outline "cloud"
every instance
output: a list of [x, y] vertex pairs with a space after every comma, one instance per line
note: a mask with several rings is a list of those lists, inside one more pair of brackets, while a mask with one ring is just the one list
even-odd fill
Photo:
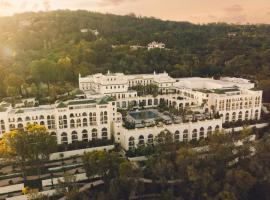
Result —
[[8, 2], [10, 1], [4, 0], [0, 0], [0, 8], [9, 8], [13, 6], [12, 3]]
[[98, 6], [117, 6], [123, 3], [129, 2], [131, 3], [136, 1], [138, 0], [100, 0], [97, 2]]
[[224, 9], [224, 14], [222, 18], [221, 17], [221, 21], [223, 21], [231, 23], [245, 23], [247, 20], [247, 16], [243, 7], [239, 4], [234, 4], [225, 8]]
[[224, 9], [225, 11], [230, 13], [233, 12], [242, 12], [244, 10], [242, 6], [238, 4], [233, 4], [235, 5], [230, 5], [232, 6], [227, 7]]

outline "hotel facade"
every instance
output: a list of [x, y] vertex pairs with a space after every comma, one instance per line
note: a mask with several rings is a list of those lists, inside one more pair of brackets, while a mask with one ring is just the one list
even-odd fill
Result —
[[[245, 79], [224, 77], [217, 80], [210, 78], [172, 78], [166, 72], [162, 73], [127, 75], [120, 73], [112, 73], [108, 72], [107, 74], [96, 74], [83, 77], [79, 76], [79, 88], [84, 94], [84, 99], [77, 99], [64, 102], [57, 101], [54, 105], [41, 105], [37, 107], [25, 107], [17, 108], [3, 101], [0, 106], [0, 138], [6, 132], [16, 129], [22, 129], [30, 123], [34, 123], [44, 125], [52, 135], [56, 136], [58, 144], [63, 144], [72, 143], [78, 141], [89, 141], [97, 139], [108, 139], [115, 138], [115, 142], [120, 143], [125, 150], [133, 149], [140, 145], [153, 143], [155, 137], [162, 131], [169, 131], [174, 134], [174, 139], [178, 141], [184, 141], [197, 140], [208, 137], [213, 131], [222, 130], [222, 126], [226, 123], [239, 121], [252, 120], [258, 120], [261, 118], [262, 96], [262, 91], [256, 90], [254, 84]], [[131, 129], [127, 129], [124, 125], [123, 115], [118, 110], [148, 108], [154, 109], [159, 106], [161, 102], [165, 103], [168, 107], [172, 107], [177, 110], [188, 110], [197, 113], [192, 115], [190, 120], [182, 120], [178, 122], [163, 123]], [[146, 86], [151, 84], [158, 86], [159, 94], [155, 96], [151, 95], [140, 96], [131, 88], [138, 85]]]

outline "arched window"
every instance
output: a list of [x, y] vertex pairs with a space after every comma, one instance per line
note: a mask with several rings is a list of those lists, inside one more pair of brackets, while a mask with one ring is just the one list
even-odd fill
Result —
[[225, 120], [225, 122], [229, 122], [229, 113], [226, 113]]
[[45, 119], [43, 115], [40, 115], [39, 118], [41, 120]]
[[68, 142], [67, 133], [63, 132], [61, 135], [61, 143], [63, 144], [67, 144]]
[[18, 119], [17, 117], [17, 122], [22, 122], [23, 121], [21, 117], [19, 117]]
[[242, 121], [242, 112], [241, 110], [238, 114], [238, 120], [241, 121]]
[[147, 140], [148, 144], [153, 144], [153, 135], [151, 134], [149, 135], [148, 136], [148, 142]]
[[19, 128], [17, 129], [23, 129], [23, 124], [21, 123], [19, 123], [17, 127]]
[[55, 119], [54, 115], [50, 115], [52, 116], [48, 115], [47, 118], [47, 125], [48, 129], [55, 129], [56, 128], [55, 125]]
[[138, 141], [139, 141], [138, 146], [143, 146], [144, 144], [144, 136], [142, 135], [140, 135]]
[[104, 117], [103, 121], [104, 119], [103, 124], [107, 124], [108, 122], [108, 114], [106, 110], [104, 113]]
[[219, 132], [220, 128], [220, 126], [218, 124], [215, 128], [215, 132]]
[[181, 141], [180, 140], [180, 133], [177, 129], [177, 131], [175, 131], [174, 137], [174, 141], [177, 142]]
[[88, 118], [83, 118], [83, 127], [84, 127], [88, 126], [87, 119]]
[[72, 135], [72, 143], [76, 142], [77, 140], [78, 142], [78, 135], [76, 131], [73, 131], [71, 137]]
[[70, 121], [70, 126], [71, 128], [75, 128], [75, 121], [76, 120], [72, 119]]
[[259, 118], [259, 111], [257, 109], [255, 112], [255, 120], [258, 120]]
[[107, 140], [108, 138], [108, 133], [107, 128], [103, 128], [102, 131], [102, 138], [103, 140]]
[[72, 112], [70, 115], [70, 118], [73, 118], [74, 116], [74, 114]]
[[51, 132], [50, 135], [56, 137], [57, 137], [57, 136], [56, 132]]
[[135, 146], [135, 141], [134, 137], [130, 137], [129, 140], [129, 150], [134, 150]]
[[188, 130], [186, 128], [183, 133], [183, 142], [188, 142]]
[[28, 115], [25, 119], [25, 121], [30, 121], [31, 119]]
[[15, 125], [14, 124], [10, 124], [9, 127], [10, 130], [14, 130], [15, 129]]
[[245, 114], [245, 120], [249, 120], [249, 111], [246, 111]]
[[85, 112], [81, 115], [83, 116], [87, 116], [87, 113]]
[[236, 114], [237, 113], [233, 112], [232, 117], [232, 122], [235, 122], [236, 120]]
[[200, 139], [203, 139], [204, 137], [204, 128], [202, 127], [201, 126], [199, 135]]
[[207, 130], [207, 136], [210, 136], [212, 133], [212, 127], [210, 125]]
[[77, 127], [81, 127], [81, 119], [77, 119], [76, 121], [77, 123]]
[[192, 140], [197, 140], [197, 129], [194, 129], [192, 132]]
[[148, 99], [148, 106], [152, 106], [152, 99]]
[[87, 130], [83, 130], [82, 133], [82, 141], [86, 141], [87, 143], [88, 139], [88, 134]]
[[90, 125], [96, 125], [97, 124], [96, 121], [96, 113], [94, 112], [95, 113], [90, 113], [89, 115]]
[[93, 128], [95, 129], [92, 129], [92, 140], [96, 140], [97, 138], [97, 129]]
[[45, 124], [45, 122], [44, 121], [40, 121], [40, 125], [44, 126]]

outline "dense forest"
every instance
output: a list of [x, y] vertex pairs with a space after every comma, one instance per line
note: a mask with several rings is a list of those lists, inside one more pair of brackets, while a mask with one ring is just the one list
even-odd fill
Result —
[[[0, 17], [0, 97], [13, 96], [36, 97], [40, 99], [50, 96], [53, 101], [58, 94], [62, 94], [76, 87], [79, 72], [83, 75], [99, 72], [105, 72], [109, 70], [113, 72], [136, 73], [150, 73], [154, 71], [161, 72], [166, 71], [174, 77], [199, 76], [219, 76], [223, 75], [247, 77], [253, 79], [265, 92], [265, 100], [270, 101], [270, 25], [231, 25], [222, 23], [197, 25], [186, 22], [163, 21], [155, 18], [138, 17], [134, 15], [120, 16], [109, 14], [102, 14], [85, 11], [54, 11], [50, 12], [30, 13], [17, 14], [11, 17]], [[166, 43], [166, 49], [154, 49], [149, 51], [145, 49], [132, 50], [129, 45], [146, 45], [153, 41]], [[100, 34], [96, 35], [90, 31], [82, 33], [81, 29], [97, 30]]]

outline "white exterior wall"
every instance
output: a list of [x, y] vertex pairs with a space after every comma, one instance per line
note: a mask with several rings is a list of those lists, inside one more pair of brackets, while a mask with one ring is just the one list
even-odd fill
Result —
[[183, 134], [184, 130], [188, 130], [188, 141], [192, 140], [192, 134], [194, 129], [198, 130], [197, 131], [197, 139], [199, 139], [200, 130], [203, 126], [204, 130], [204, 138], [208, 137], [207, 136], [207, 131], [209, 127], [212, 127], [212, 131], [216, 131], [214, 130], [218, 127], [220, 131], [222, 127], [222, 120], [220, 119], [213, 119], [211, 120], [207, 120], [203, 121], [193, 122], [177, 124], [168, 125], [164, 125], [161, 127], [156, 127], [158, 126], [152, 127], [140, 128], [129, 130], [123, 127], [122, 127], [121, 123], [117, 124], [115, 124], [115, 130], [116, 138], [119, 138], [119, 140], [124, 149], [128, 150], [129, 148], [129, 140], [132, 136], [135, 140], [135, 146], [136, 148], [139, 143], [139, 137], [142, 135], [144, 138], [145, 143], [147, 143], [147, 139], [150, 134], [152, 134], [154, 138], [161, 132], [165, 130], [169, 130], [173, 134], [177, 131], [181, 132], [180, 133], [180, 141], [183, 141]]
[[[28, 123], [35, 123], [43, 125], [47, 128], [49, 132], [56, 135], [58, 144], [62, 144], [62, 132], [67, 134], [68, 143], [72, 143], [72, 132], [76, 131], [79, 142], [82, 140], [83, 131], [87, 131], [88, 136], [88, 140], [92, 140], [92, 130], [97, 128], [97, 138], [102, 138], [102, 129], [105, 128], [107, 129], [108, 139], [110, 139], [112, 134], [112, 122], [114, 121], [115, 115], [117, 111], [115, 102], [110, 102], [101, 105], [97, 104], [85, 104], [68, 106], [67, 108], [56, 108], [57, 105], [47, 106], [46, 109], [42, 109], [42, 107], [29, 108], [25, 108], [23, 113], [16, 113], [17, 109], [10, 109], [5, 112], [0, 112], [0, 120], [4, 120], [5, 124], [5, 131], [8, 132], [11, 130], [11, 125], [15, 125], [14, 129], [19, 128], [21, 124], [25, 129]], [[59, 121], [59, 116], [66, 116], [67, 124], [66, 128], [60, 126]], [[100, 118], [100, 113], [106, 111], [108, 119], [106, 124], [102, 124]], [[96, 113], [96, 125], [90, 124], [90, 113]], [[51, 128], [48, 125], [47, 116], [54, 117], [53, 121], [55, 126]], [[75, 128], [71, 127], [71, 120], [74, 119], [75, 123]], [[83, 125], [83, 119], [87, 119], [87, 124]], [[81, 123], [77, 123], [77, 119], [81, 121]], [[45, 119], [40, 119], [42, 115]], [[72, 114], [75, 117], [71, 117]], [[31, 120], [26, 120], [29, 118]], [[0, 137], [2, 137], [1, 133]]]

